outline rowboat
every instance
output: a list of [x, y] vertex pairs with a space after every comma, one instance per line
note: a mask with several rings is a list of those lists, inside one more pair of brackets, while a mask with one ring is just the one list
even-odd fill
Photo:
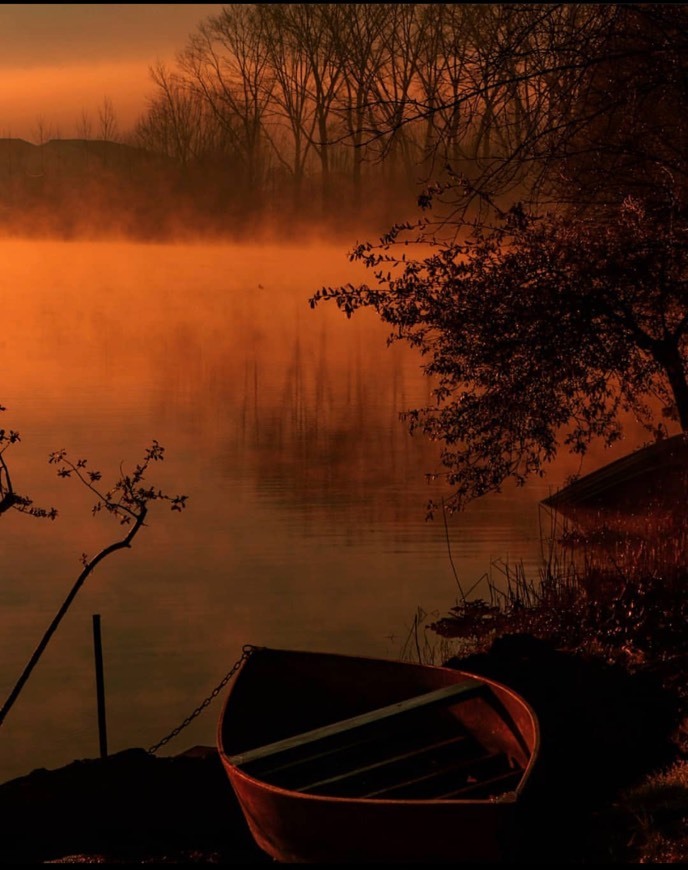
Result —
[[254, 840], [265, 853], [281, 863], [481, 862], [502, 860], [512, 847], [518, 824], [517, 812], [532, 780], [540, 746], [538, 719], [528, 703], [509, 688], [491, 680], [449, 668], [328, 653], [257, 648], [242, 663], [227, 694], [218, 722], [217, 743], [220, 758]]
[[664, 509], [675, 511], [684, 505], [686, 488], [688, 484], [688, 435], [680, 433], [647, 445], [599, 468], [563, 487], [542, 501], [543, 505], [554, 510], [564, 516], [577, 520], [594, 516], [596, 522], [601, 512], [624, 514], [655, 511]]

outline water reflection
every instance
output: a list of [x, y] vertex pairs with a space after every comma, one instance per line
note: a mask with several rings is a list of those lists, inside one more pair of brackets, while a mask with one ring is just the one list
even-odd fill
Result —
[[[438, 466], [434, 445], [408, 435], [397, 414], [429, 400], [429, 387], [415, 355], [402, 346], [386, 347], [386, 329], [365, 311], [349, 322], [333, 307], [308, 308], [307, 298], [317, 287], [362, 277], [342, 246], [303, 248], [54, 243], [14, 241], [1, 242], [0, 296], [5, 320], [0, 342], [6, 425], [20, 430], [24, 440], [8, 454], [17, 490], [61, 511], [55, 524], [4, 514], [0, 531], [0, 692], [6, 697], [77, 575], [82, 551], [93, 554], [121, 532], [106, 516], [91, 517], [92, 497], [72, 482], [58, 480], [46, 462], [49, 452], [64, 447], [115, 480], [121, 463], [134, 464], [154, 437], [167, 448], [167, 460], [154, 471], [162, 489], [189, 495], [189, 508], [181, 517], [158, 507], [131, 551], [117, 554], [100, 566], [81, 592], [6, 720], [0, 734], [0, 780], [99, 753], [91, 629], [93, 612], [102, 617], [109, 750], [152, 745], [187, 717], [225, 675], [245, 643], [397, 656], [418, 606], [444, 613], [457, 596], [442, 523], [425, 523], [425, 502], [434, 494], [423, 477]], [[449, 525], [452, 553], [466, 589], [498, 558], [523, 559], [534, 566], [540, 558], [538, 502], [552, 482], [546, 481], [479, 501]], [[171, 753], [214, 740], [216, 713], [212, 706], [168, 746]]]

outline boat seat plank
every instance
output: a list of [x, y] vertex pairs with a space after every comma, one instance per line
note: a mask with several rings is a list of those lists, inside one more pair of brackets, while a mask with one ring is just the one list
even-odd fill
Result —
[[431, 706], [447, 704], [479, 694], [486, 689], [486, 684], [481, 681], [468, 678], [460, 683], [448, 685], [436, 690], [417, 695], [400, 702], [379, 708], [280, 740], [229, 757], [229, 761], [236, 766], [243, 766], [263, 758], [300, 747], [313, 742], [338, 735], [376, 722]]
[[343, 773], [300, 786], [297, 791], [308, 792], [324, 786], [338, 783], [358, 777], [362, 775], [414, 759], [437, 750], [455, 746], [466, 741], [466, 736], [460, 735], [453, 738], [418, 748], [412, 751], [394, 755], [379, 761], [357, 768], [348, 770]]
[[[252, 767], [252, 772], [259, 774], [261, 778], [280, 776], [317, 767], [320, 772], [324, 769], [339, 769], [343, 771], [351, 771], [350, 760], [358, 758], [364, 759], [376, 758], [375, 763], [388, 764], [393, 760], [411, 759], [425, 753], [434, 751], [444, 746], [464, 742], [467, 738], [464, 734], [456, 735], [455, 731], [448, 737], [445, 732], [432, 735], [414, 732], [409, 734], [391, 734], [387, 732], [363, 732], [359, 729], [347, 733], [345, 737], [335, 743], [326, 743], [306, 744], [303, 751], [296, 754], [290, 753], [286, 756], [276, 756], [266, 759], [265, 763]], [[379, 761], [381, 752], [388, 757]]]
[[[433, 783], [454, 776], [472, 769], [476, 770], [481, 766], [489, 764], [501, 758], [501, 753], [486, 753], [481, 756], [468, 759], [461, 759], [451, 764], [446, 764], [442, 768], [411, 777], [403, 781], [396, 782], [384, 787], [369, 792], [360, 796], [366, 798], [392, 796], [396, 793], [404, 791], [407, 798], [409, 788], [428, 787], [433, 788]], [[481, 778], [481, 782], [486, 781]]]

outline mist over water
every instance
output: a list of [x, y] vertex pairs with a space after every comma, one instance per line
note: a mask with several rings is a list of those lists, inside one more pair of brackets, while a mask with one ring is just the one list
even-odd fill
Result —
[[[332, 305], [309, 309], [307, 298], [320, 286], [362, 279], [361, 268], [347, 261], [347, 245], [151, 244], [123, 242], [0, 241], [0, 292], [4, 326], [1, 337], [3, 426], [20, 431], [22, 440], [5, 453], [16, 491], [60, 512], [54, 523], [10, 512], [0, 517], [0, 690], [6, 699], [81, 569], [80, 558], [122, 537], [122, 528], [108, 516], [90, 514], [96, 498], [75, 481], [58, 479], [47, 457], [61, 447], [102, 472], [105, 488], [138, 462], [154, 438], [167, 449], [165, 461], [152, 467], [149, 482], [169, 492], [189, 495], [188, 508], [180, 515], [157, 503], [131, 550], [111, 555], [86, 582], [5, 721], [0, 736], [0, 781], [99, 754], [92, 640], [92, 614], [101, 614], [109, 751], [154, 744], [184, 720], [224, 677], [247, 643], [397, 658], [419, 608], [442, 616], [456, 600], [457, 590], [448, 555], [448, 543], [464, 589], [472, 587], [497, 559], [523, 560], [535, 570], [540, 560], [540, 500], [572, 470], [564, 461], [547, 479], [480, 500], [448, 524], [449, 543], [441, 518], [426, 523], [425, 502], [443, 497], [441, 484], [427, 485], [424, 474], [439, 469], [438, 446], [408, 434], [398, 412], [431, 402], [431, 385], [421, 371], [419, 358], [403, 345], [386, 346], [386, 328], [368, 311], [348, 320]], [[198, 743], [214, 744], [218, 699], [167, 747], [174, 754]]]

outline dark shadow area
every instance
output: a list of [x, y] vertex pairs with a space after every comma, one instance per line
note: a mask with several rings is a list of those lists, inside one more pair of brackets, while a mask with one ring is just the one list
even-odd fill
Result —
[[0, 860], [4, 863], [39, 863], [69, 857], [72, 862], [107, 863], [258, 863], [270, 861], [253, 843], [215, 749], [203, 747], [175, 757], [157, 758], [142, 749], [130, 749], [103, 759], [77, 761], [57, 770], [40, 769], [0, 786], [0, 814], [3, 833], [0, 839]]
[[622, 819], [609, 812], [617, 793], [677, 758], [677, 746], [671, 741], [680, 720], [679, 700], [651, 675], [629, 673], [625, 668], [588, 657], [558, 651], [547, 642], [520, 633], [496, 639], [488, 652], [450, 660], [447, 665], [501, 681], [523, 696], [534, 709], [540, 721], [542, 752], [539, 774], [522, 809], [513, 860], [543, 863], [625, 863], [624, 851], [629, 841]]

